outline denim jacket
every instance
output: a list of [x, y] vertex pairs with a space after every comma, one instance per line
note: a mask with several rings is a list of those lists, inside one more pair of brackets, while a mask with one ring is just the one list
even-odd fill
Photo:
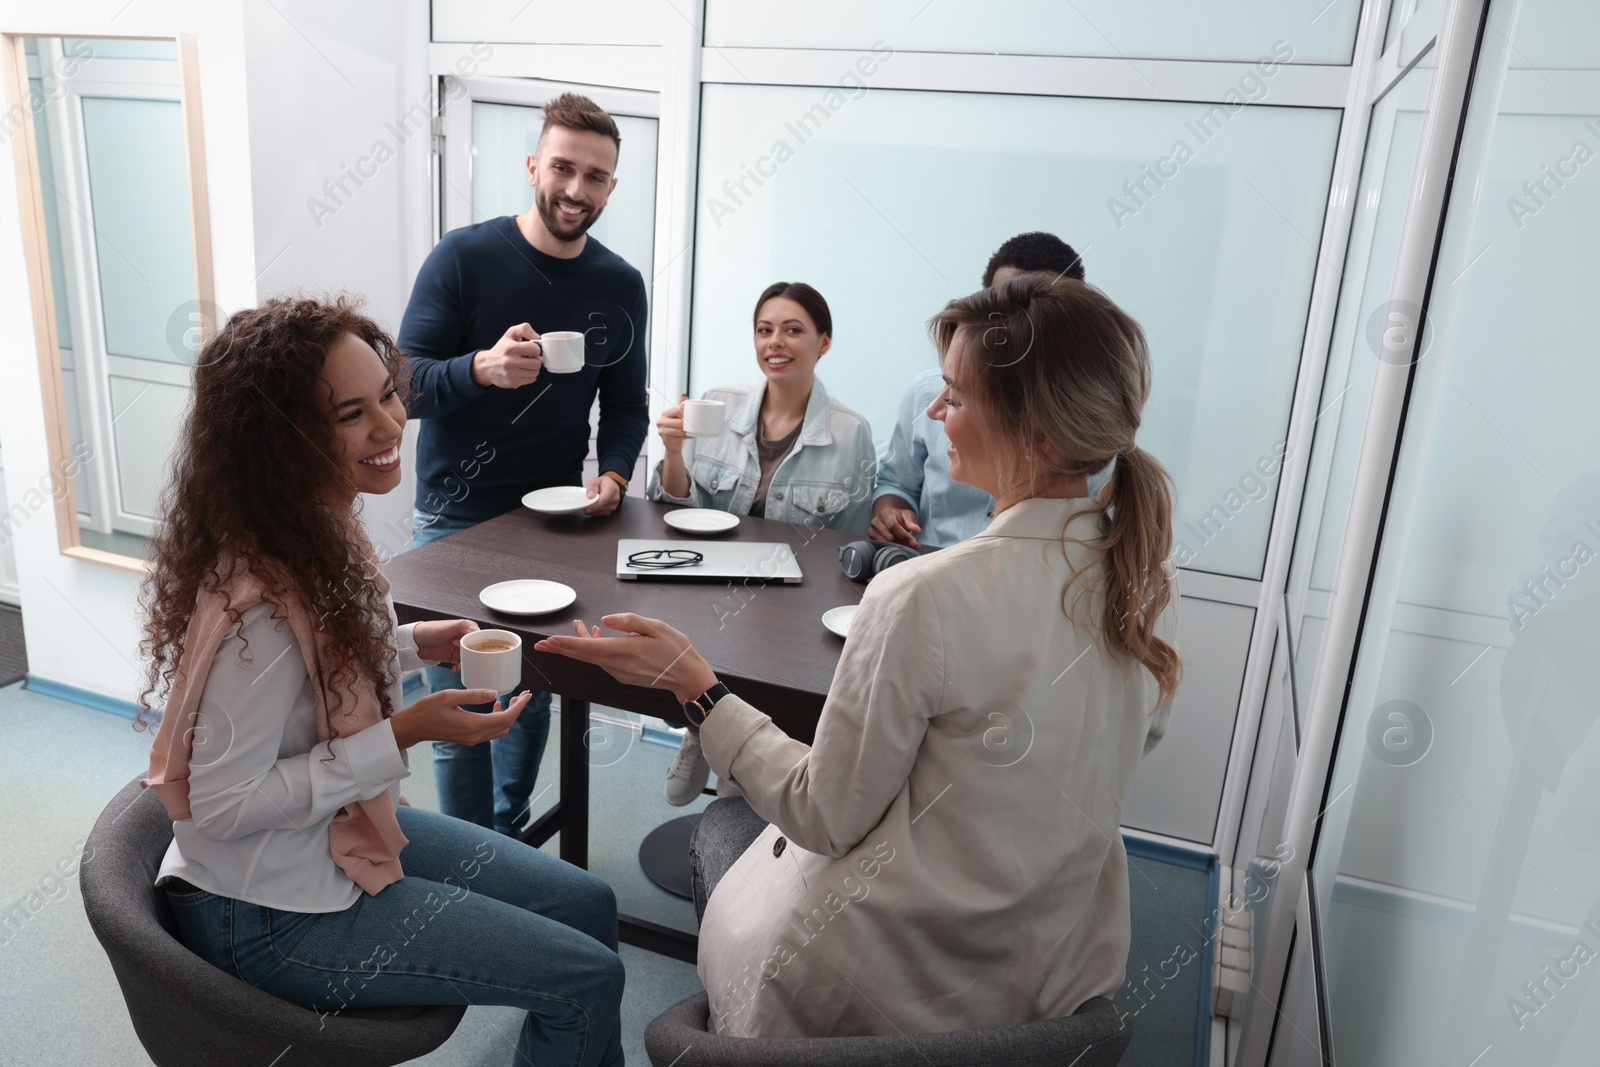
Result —
[[[782, 459], [771, 480], [764, 513], [768, 519], [866, 534], [870, 522], [877, 461], [869, 425], [862, 416], [829, 396], [820, 380], [815, 379], [795, 447]], [[657, 463], [646, 495], [651, 499], [749, 515], [761, 473], [757, 441], [761, 405], [766, 385], [737, 385], [710, 389], [703, 398], [725, 402], [724, 432], [716, 438], [693, 438], [685, 443], [683, 456], [691, 481], [689, 497], [674, 497], [662, 487], [662, 463]]]

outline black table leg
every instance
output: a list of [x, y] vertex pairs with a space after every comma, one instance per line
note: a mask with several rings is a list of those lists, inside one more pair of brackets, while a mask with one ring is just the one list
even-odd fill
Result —
[[697, 963], [698, 937], [648, 920], [626, 915], [619, 915], [619, 941], [692, 964]]
[[589, 788], [588, 734], [590, 709], [589, 701], [563, 696], [561, 701], [560, 804], [564, 814], [560, 829], [560, 854], [562, 859], [585, 870], [588, 866]]

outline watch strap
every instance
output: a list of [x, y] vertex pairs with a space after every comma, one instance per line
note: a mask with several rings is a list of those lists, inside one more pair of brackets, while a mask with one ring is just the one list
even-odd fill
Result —
[[[689, 707], [693, 706], [698, 713], [698, 720], [694, 724], [700, 726], [718, 701], [724, 697], [730, 695], [730, 691], [724, 683], [718, 681], [698, 697], [686, 704], [686, 714]], [[693, 714], [688, 714], [692, 721], [696, 718]]]

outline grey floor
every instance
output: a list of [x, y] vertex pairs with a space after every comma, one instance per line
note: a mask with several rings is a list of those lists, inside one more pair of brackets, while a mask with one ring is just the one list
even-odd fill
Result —
[[1115, 1000], [1131, 1015], [1135, 1036], [1121, 1063], [1126, 1067], [1171, 1067], [1204, 1064], [1209, 1053], [1209, 1033], [1197, 1056], [1196, 1037], [1204, 982], [1202, 950], [1206, 936], [1208, 875], [1201, 871], [1130, 855], [1129, 882], [1133, 933], [1126, 968], [1127, 982]]
[[[0, 809], [7, 813], [0, 857], [0, 903], [9, 906], [34, 894], [48, 902], [19, 927], [0, 931], [0, 1065], [136, 1065], [149, 1063], [132, 1030], [109, 965], [87, 926], [74, 879], [57, 876], [58, 863], [69, 863], [107, 800], [146, 766], [149, 735], [134, 733], [128, 720], [12, 686], [0, 689]], [[607, 728], [602, 721], [591, 736], [591, 866], [616, 888], [621, 911], [683, 929], [694, 929], [692, 907], [649, 883], [637, 866], [637, 848], [642, 836], [667, 819], [705, 806], [706, 798], [686, 809], [670, 808], [659, 793], [673, 751], [641, 740], [633, 727]], [[1133, 979], [1145, 962], [1155, 969], [1179, 941], [1197, 945], [1206, 911], [1205, 879], [1202, 873], [1135, 858], [1131, 883], [1134, 935], [1128, 970]], [[1135, 1042], [1124, 1062], [1132, 1067], [1186, 1067], [1197, 1062], [1194, 1038], [1200, 991], [1199, 966], [1189, 966], [1135, 1018]], [[693, 966], [623, 945], [628, 981], [623, 1007], [624, 1045], [630, 1064], [645, 1064], [641, 1035], [646, 1023], [663, 1009], [701, 988]], [[510, 1063], [521, 1014], [514, 1008], [471, 1008], [452, 1039], [418, 1064], [496, 1067]], [[437, 807], [427, 746], [412, 749], [413, 773], [402, 788], [417, 806]], [[536, 808], [546, 807], [556, 796], [555, 744], [547, 749]], [[596, 707], [596, 715], [632, 718]]]

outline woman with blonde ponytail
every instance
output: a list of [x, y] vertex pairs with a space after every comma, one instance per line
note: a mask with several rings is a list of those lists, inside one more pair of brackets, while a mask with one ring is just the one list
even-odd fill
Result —
[[[1087, 477], [1116, 458], [1102, 535], [1090, 541], [1077, 539], [1103, 565], [1083, 570], [1082, 593], [1095, 588], [1101, 602], [1100, 627], [1109, 646], [1144, 665], [1159, 682], [1163, 704], [1175, 693], [1182, 669], [1173, 646], [1155, 634], [1155, 622], [1173, 598], [1175, 570], [1168, 562], [1172, 543], [1170, 476], [1155, 458], [1134, 443], [1150, 384], [1149, 354], [1141, 327], [1098, 289], [1083, 282], [1036, 273], [950, 303], [929, 325], [945, 368], [947, 388], [931, 405], [929, 415], [943, 422], [951, 441], [952, 478], [974, 484], [991, 481], [1010, 495], [1005, 502], [997, 492], [995, 514], [1027, 497], [1055, 497], [1086, 484]], [[1098, 504], [1074, 511], [1067, 522], [1088, 511], [1099, 514]], [[1063, 523], [1063, 552], [1071, 539]], [[957, 433], [972, 442], [958, 449]], [[952, 367], [952, 348], [962, 352]]]
[[[667, 688], [687, 703], [712, 768], [744, 790], [707, 808], [693, 844], [697, 910], [702, 912], [699, 967], [718, 1035], [785, 1037], [910, 1034], [1021, 1023], [1066, 1015], [1122, 985], [1130, 937], [1127, 860], [1116, 839], [1137, 763], [1165, 732], [1179, 678], [1168, 475], [1135, 441], [1151, 378], [1140, 326], [1099, 291], [1079, 281], [1029, 274], [950, 303], [929, 324], [947, 386], [928, 408], [949, 438], [952, 477], [993, 495], [994, 521], [978, 536], [887, 570], [867, 586], [810, 746], [786, 736], [767, 716], [724, 688], [684, 634], [659, 621], [625, 613], [600, 620], [626, 636], [606, 637], [575, 619], [576, 636], [545, 639], [537, 647], [599, 664], [623, 682]], [[1116, 458], [1115, 473], [1100, 498], [1090, 497], [1086, 478]]]

